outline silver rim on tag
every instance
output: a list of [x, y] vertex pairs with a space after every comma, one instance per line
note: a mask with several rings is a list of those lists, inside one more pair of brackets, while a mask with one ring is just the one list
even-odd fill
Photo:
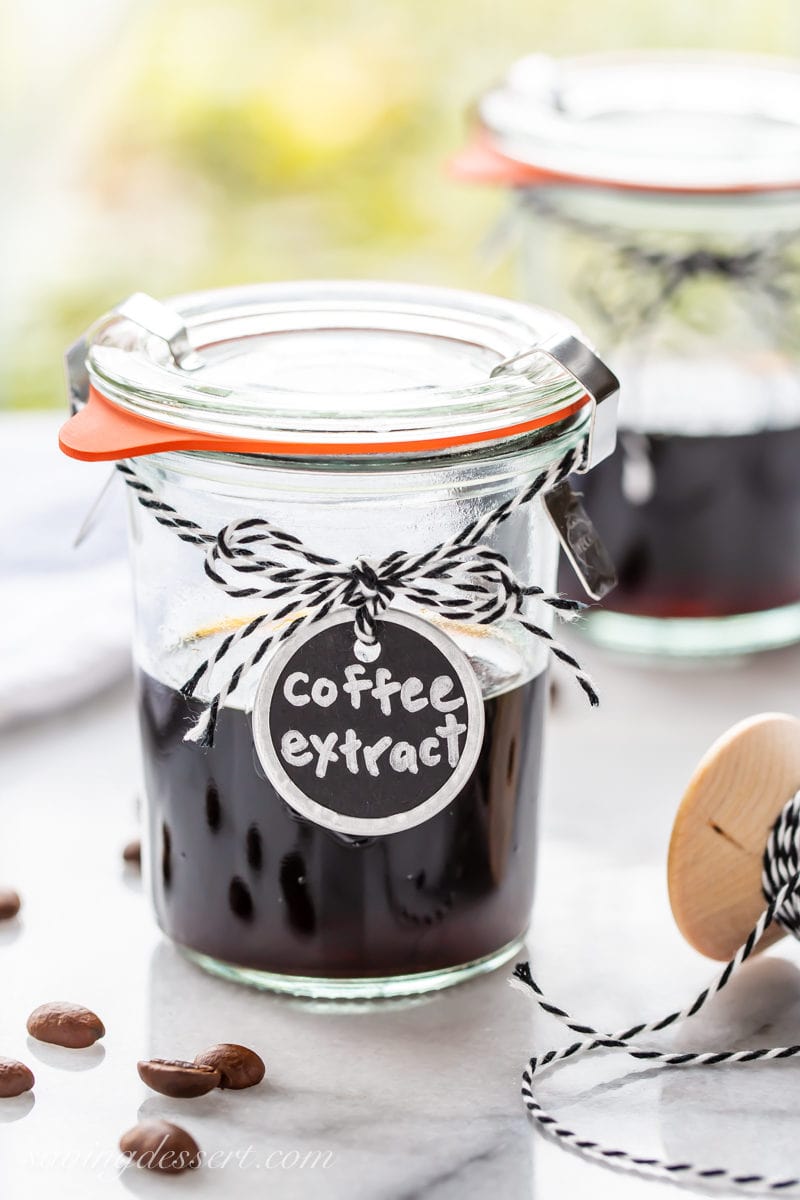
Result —
[[[381, 836], [408, 829], [425, 822], [445, 808], [466, 786], [478, 760], [483, 743], [485, 712], [479, 682], [467, 658], [446, 633], [422, 618], [394, 610], [381, 616], [381, 625], [397, 625], [409, 629], [432, 644], [447, 660], [463, 690], [467, 708], [466, 714], [467, 728], [459, 761], [446, 782], [432, 795], [411, 809], [378, 818], [356, 817], [339, 813], [310, 798], [287, 773], [281, 762], [271, 736], [270, 717], [273, 695], [284, 669], [302, 646], [334, 626], [345, 623], [353, 624], [353, 614], [347, 610], [334, 613], [289, 637], [267, 664], [256, 692], [252, 719], [254, 743], [258, 757], [269, 781], [281, 797], [298, 813], [316, 824], [340, 833], [358, 836]], [[370, 782], [364, 782], [365, 792]]]

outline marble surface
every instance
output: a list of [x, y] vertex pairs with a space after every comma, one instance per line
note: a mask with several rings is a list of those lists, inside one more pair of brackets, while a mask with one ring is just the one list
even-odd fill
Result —
[[[664, 1185], [586, 1163], [532, 1131], [519, 1097], [519, 1076], [530, 1051], [561, 1043], [563, 1035], [509, 979], [509, 969], [424, 1000], [340, 1007], [266, 997], [205, 976], [159, 937], [138, 880], [121, 866], [120, 847], [136, 832], [137, 746], [129, 689], [123, 686], [67, 713], [7, 730], [1, 735], [0, 880], [16, 885], [26, 898], [22, 918], [0, 928], [0, 1053], [27, 1059], [38, 1077], [34, 1095], [0, 1103], [0, 1195], [12, 1199], [173, 1195], [368, 1200], [482, 1200], [486, 1197], [580, 1200], [665, 1195]], [[699, 754], [733, 721], [763, 709], [798, 711], [799, 652], [791, 651], [709, 670], [645, 670], [587, 654], [603, 692], [603, 708], [590, 714], [567, 676], [560, 676], [549, 732], [538, 892], [529, 948], [536, 974], [554, 998], [603, 1029], [666, 1012], [711, 979], [715, 968], [684, 945], [672, 922], [666, 897], [665, 856], [673, 811]], [[583, 1133], [641, 1151], [776, 1173], [800, 1170], [797, 1126], [800, 1068], [790, 1063], [698, 1071], [645, 1071], [622, 1057], [563, 1068], [542, 1083], [548, 1104]], [[697, 1047], [797, 1042], [800, 1029], [800, 948], [786, 940], [748, 969], [739, 984], [667, 1043]], [[255, 1090], [174, 1102], [149, 1092], [136, 1076], [135, 1061], [145, 1055], [186, 1056], [220, 1039], [242, 1041], [260, 1050], [268, 1065], [268, 1084]], [[115, 1149], [120, 1133], [144, 1114], [185, 1123], [217, 1164], [172, 1180], [120, 1168]], [[100, 1011], [109, 1033], [90, 1051], [67, 1051], [27, 1041], [24, 1020], [34, 1005], [55, 997], [72, 998]]]

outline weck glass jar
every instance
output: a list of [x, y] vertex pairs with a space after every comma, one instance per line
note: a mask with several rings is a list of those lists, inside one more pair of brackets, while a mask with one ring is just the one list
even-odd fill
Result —
[[118, 460], [130, 500], [130, 546], [135, 602], [135, 657], [148, 817], [147, 870], [160, 926], [196, 961], [213, 972], [270, 989], [311, 996], [379, 996], [432, 990], [498, 965], [517, 951], [526, 929], [532, 899], [537, 801], [552, 605], [518, 587], [555, 588], [558, 539], [543, 502], [564, 471], [613, 446], [615, 380], [576, 338], [573, 326], [549, 312], [480, 295], [401, 285], [307, 283], [253, 287], [185, 296], [164, 305], [138, 294], [101, 321], [67, 355], [74, 414], [60, 434], [64, 451], [78, 458]]
[[728, 55], [633, 53], [553, 61], [539, 56], [522, 60], [479, 102], [479, 139], [456, 164], [463, 175], [510, 185], [519, 211], [521, 285], [526, 298], [555, 307], [575, 318], [613, 362], [624, 386], [617, 453], [585, 482], [586, 502], [617, 567], [619, 586], [585, 623], [590, 636], [614, 648], [688, 656], [747, 651], [790, 643], [800, 638], [800, 196], [800, 68], [796, 62]]

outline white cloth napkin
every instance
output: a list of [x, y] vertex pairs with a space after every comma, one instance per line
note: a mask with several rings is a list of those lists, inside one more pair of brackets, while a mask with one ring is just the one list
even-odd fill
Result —
[[57, 430], [65, 418], [63, 413], [0, 413], [0, 470], [4, 498], [0, 512], [0, 725], [72, 705], [124, 677], [130, 666], [131, 601], [127, 566], [122, 488], [116, 480], [86, 541], [76, 550], [73, 545], [77, 532], [112, 469], [109, 464], [80, 463], [63, 456], [57, 446]]

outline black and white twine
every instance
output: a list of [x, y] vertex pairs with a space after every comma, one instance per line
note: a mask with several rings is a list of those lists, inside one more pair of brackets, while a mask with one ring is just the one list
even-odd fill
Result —
[[[610, 253], [607, 263], [581, 273], [580, 291], [599, 319], [617, 335], [639, 331], [659, 317], [685, 286], [701, 279], [717, 280], [737, 289], [751, 301], [765, 301], [763, 313], [756, 306], [755, 315], [774, 337], [777, 325], [789, 323], [800, 299], [800, 230], [793, 228], [768, 233], [734, 249], [722, 242], [721, 237], [698, 240], [675, 234], [664, 234], [658, 243], [648, 233], [637, 239], [635, 233], [618, 225], [590, 220], [569, 213], [540, 188], [520, 188], [516, 200], [523, 211], [529, 211], [577, 235], [603, 245]], [[796, 339], [796, 326], [784, 331]]]
[[722, 1166], [703, 1166], [687, 1161], [672, 1161], [601, 1144], [573, 1130], [542, 1105], [534, 1088], [547, 1069], [603, 1050], [622, 1050], [632, 1058], [670, 1068], [738, 1064], [790, 1059], [800, 1056], [800, 1045], [723, 1051], [663, 1052], [641, 1044], [640, 1037], [661, 1032], [701, 1012], [733, 979], [753, 953], [773, 920], [796, 936], [800, 936], [800, 790], [783, 808], [771, 831], [762, 861], [762, 888], [767, 905], [748, 936], [713, 984], [702, 991], [688, 1006], [657, 1020], [639, 1023], [613, 1033], [602, 1033], [587, 1023], [579, 1022], [561, 1007], [549, 1000], [531, 974], [529, 962], [518, 963], [513, 975], [531, 990], [539, 1007], [580, 1037], [577, 1041], [531, 1058], [523, 1076], [522, 1097], [531, 1117], [545, 1133], [588, 1159], [668, 1179], [707, 1185], [717, 1184], [754, 1191], [779, 1193], [800, 1187], [800, 1175], [772, 1179], [759, 1171], [735, 1171]]
[[[525, 602], [531, 598], [568, 617], [583, 607], [579, 602], [546, 593], [540, 586], [521, 584], [504, 555], [486, 544], [486, 539], [516, 511], [562, 481], [582, 463], [584, 448], [580, 444], [538, 475], [516, 495], [430, 550], [414, 554], [395, 549], [378, 563], [361, 558], [348, 565], [309, 549], [299, 538], [258, 517], [235, 520], [213, 535], [177, 512], [142, 479], [131, 460], [117, 466], [139, 503], [163, 526], [173, 530], [182, 541], [205, 548], [205, 574], [230, 597], [258, 599], [268, 605], [265, 611], [226, 637], [180, 689], [185, 697], [194, 697], [199, 686], [220, 674], [209, 702], [185, 738], [211, 747], [220, 708], [270, 649], [306, 625], [320, 620], [336, 609], [352, 608], [357, 650], [376, 646], [381, 615], [398, 599], [449, 620], [488, 624], [511, 618], [546, 645], [555, 658], [570, 667], [593, 707], [599, 702], [595, 688], [575, 657], [525, 611]], [[219, 670], [232, 651], [245, 642], [253, 649], [231, 671]]]

